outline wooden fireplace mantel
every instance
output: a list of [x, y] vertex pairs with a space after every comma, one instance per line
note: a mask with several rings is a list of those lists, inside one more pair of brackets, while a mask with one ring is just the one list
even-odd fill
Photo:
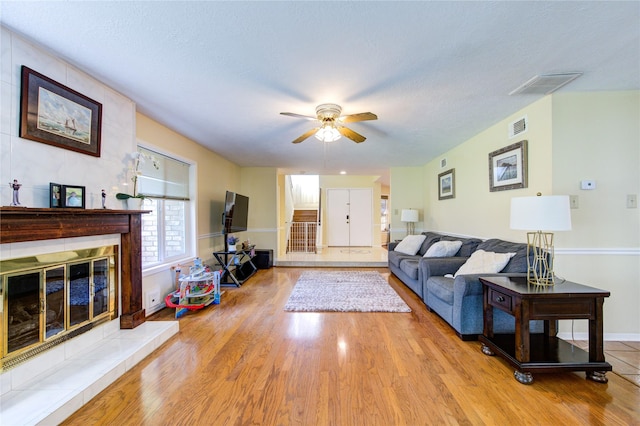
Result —
[[120, 298], [121, 302], [120, 325], [121, 329], [132, 329], [145, 322], [145, 311], [142, 307], [141, 231], [141, 214], [149, 212], [144, 211], [97, 209], [52, 208], [0, 207], [0, 244], [110, 234], [121, 234], [121, 283]]

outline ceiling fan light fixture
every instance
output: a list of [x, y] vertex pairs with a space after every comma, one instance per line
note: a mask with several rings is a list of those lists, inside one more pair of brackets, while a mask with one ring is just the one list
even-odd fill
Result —
[[340, 139], [342, 135], [340, 133], [333, 123], [329, 122], [330, 123], [324, 123], [320, 129], [315, 133], [315, 137], [319, 140], [323, 142], [332, 142]]

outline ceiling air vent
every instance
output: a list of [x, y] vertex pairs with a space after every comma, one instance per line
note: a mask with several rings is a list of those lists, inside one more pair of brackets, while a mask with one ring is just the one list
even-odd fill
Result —
[[543, 75], [537, 75], [516, 89], [509, 93], [509, 95], [524, 94], [540, 94], [544, 95], [552, 93], [582, 75], [582, 72], [572, 72], [570, 73], [551, 74]]
[[528, 130], [528, 121], [526, 116], [509, 124], [509, 138], [512, 138], [516, 136], [520, 135], [524, 133]]

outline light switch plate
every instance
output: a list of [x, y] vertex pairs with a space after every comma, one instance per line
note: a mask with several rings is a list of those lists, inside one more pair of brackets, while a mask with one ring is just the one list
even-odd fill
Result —
[[576, 195], [570, 195], [570, 208], [573, 209], [578, 209], [579, 207], [579, 197]]

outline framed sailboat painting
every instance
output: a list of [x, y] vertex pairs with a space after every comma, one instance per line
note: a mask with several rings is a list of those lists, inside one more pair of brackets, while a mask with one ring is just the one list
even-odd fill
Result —
[[20, 137], [67, 149], [100, 158], [102, 111], [103, 105], [25, 66], [22, 66], [21, 95]]

